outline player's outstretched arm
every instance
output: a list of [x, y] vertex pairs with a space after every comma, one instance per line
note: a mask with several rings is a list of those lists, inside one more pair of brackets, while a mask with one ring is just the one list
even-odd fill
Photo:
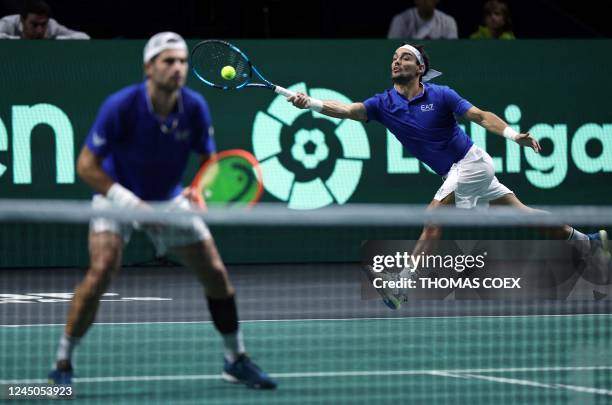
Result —
[[480, 125], [486, 129], [486, 130], [513, 140], [522, 146], [529, 147], [533, 149], [537, 153], [541, 152], [541, 147], [538, 141], [529, 133], [519, 133], [513, 129], [504, 121], [495, 114], [491, 112], [480, 110], [479, 108], [472, 106], [464, 115], [465, 118]]
[[[352, 103], [348, 104], [330, 100], [324, 100], [326, 101], [321, 101], [322, 105], [320, 113], [337, 118], [346, 119], [346, 118], [358, 121], [367, 121], [367, 114], [366, 109], [363, 103]], [[292, 103], [296, 107], [302, 109], [310, 108], [311, 98], [303, 93], [297, 93], [296, 95], [288, 98], [287, 100]]]

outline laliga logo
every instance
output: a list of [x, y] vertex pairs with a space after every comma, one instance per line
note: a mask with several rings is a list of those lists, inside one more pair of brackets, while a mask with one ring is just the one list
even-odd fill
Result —
[[[360, 181], [364, 160], [370, 158], [370, 148], [366, 132], [362, 124], [356, 121], [333, 118], [308, 110], [297, 109], [282, 96], [277, 96], [265, 112], [258, 112], [253, 125], [253, 150], [263, 172], [265, 190], [280, 200], [288, 202], [288, 207], [294, 209], [313, 209], [323, 207], [333, 203], [344, 204], [351, 197]], [[352, 103], [346, 96], [330, 89], [316, 88], [307, 91], [305, 83], [298, 83], [288, 88], [293, 91], [306, 93], [318, 99], [332, 99], [347, 103]]]

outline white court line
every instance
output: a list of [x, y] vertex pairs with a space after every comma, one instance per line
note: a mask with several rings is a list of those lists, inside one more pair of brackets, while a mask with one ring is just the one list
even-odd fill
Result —
[[[341, 377], [357, 377], [419, 375], [433, 375], [462, 378], [464, 373], [468, 378], [472, 378], [473, 373], [508, 372], [524, 371], [529, 372], [579, 371], [612, 370], [612, 365], [610, 366], [588, 366], [566, 367], [543, 367], [521, 368], [476, 369], [431, 370], [403, 370], [341, 371], [319, 372], [287, 373], [271, 373], [272, 377], [281, 379], [304, 378]], [[155, 376], [127, 376], [74, 378], [75, 383], [121, 382], [144, 381], [173, 381], [196, 380], [216, 380], [221, 378], [219, 374], [205, 374], [203, 375], [177, 375]], [[22, 380], [0, 380], [0, 384], [30, 384], [45, 383], [48, 381], [41, 379]]]
[[429, 373], [433, 375], [464, 379], [477, 379], [501, 383], [552, 389], [564, 389], [584, 393], [603, 395], [612, 396], [612, 390], [606, 389], [572, 385], [543, 383], [536, 381], [520, 379], [509, 378], [488, 376], [482, 375], [447, 372], [435, 372]]
[[[376, 317], [354, 318], [315, 318], [293, 319], [279, 319], [257, 320], [240, 320], [240, 323], [291, 322], [314, 321], [350, 321], [373, 320], [399, 320], [422, 319], [459, 319], [463, 320], [469, 318], [521, 318], [544, 317], [567, 317], [590, 316], [603, 316], [612, 317], [612, 314], [602, 313], [595, 313], [591, 314], [553, 314], [531, 315], [476, 315], [464, 316], [460, 315], [454, 316], [417, 316], [395, 317]], [[144, 322], [96, 322], [95, 325], [137, 325], [160, 324], [208, 324], [213, 322], [211, 321], [146, 321]], [[25, 327], [52, 326], [65, 326], [65, 323], [57, 324], [0, 324], [0, 327], [12, 328]]]

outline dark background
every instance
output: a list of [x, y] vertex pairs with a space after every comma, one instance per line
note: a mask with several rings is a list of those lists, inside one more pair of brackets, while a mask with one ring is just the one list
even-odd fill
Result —
[[[287, 0], [254, 0], [246, 2], [222, 0], [177, 0], [156, 2], [143, 0], [105, 1], [84, 0], [76, 1], [47, 0], [53, 10], [53, 16], [61, 23], [71, 28], [87, 32], [94, 38], [146, 38], [159, 31], [168, 30], [176, 31], [189, 38], [385, 38], [392, 17], [413, 5], [413, 1], [396, 1], [390, 0], [373, 2], [318, 0], [301, 1]], [[612, 37], [612, 25], [610, 21], [612, 7], [609, 0], [508, 0], [517, 38], [595, 38]], [[441, 0], [437, 8], [455, 17], [458, 25], [460, 38], [466, 38], [476, 30], [482, 16], [481, 10], [485, 0]], [[0, 0], [0, 16], [17, 13], [22, 0]]]

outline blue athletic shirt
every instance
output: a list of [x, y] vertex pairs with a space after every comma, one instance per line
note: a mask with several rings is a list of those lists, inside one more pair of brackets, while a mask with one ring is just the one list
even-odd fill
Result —
[[381, 122], [402, 144], [412, 155], [429, 166], [439, 175], [446, 175], [452, 165], [464, 157], [474, 143], [459, 126], [453, 113], [462, 117], [472, 105], [447, 86], [442, 86], [429, 83], [423, 83], [423, 92], [409, 100], [402, 95], [393, 87], [364, 101], [368, 119]]
[[170, 200], [182, 192], [182, 179], [191, 151], [201, 154], [210, 154], [216, 150], [213, 134], [212, 121], [207, 103], [201, 95], [185, 87], [181, 89], [176, 109], [162, 122], [154, 111], [146, 89], [146, 81], [122, 89], [108, 97], [101, 107], [96, 120], [86, 140], [86, 145], [96, 155], [103, 158], [102, 168], [114, 181], [119, 183], [144, 200], [157, 201]]

